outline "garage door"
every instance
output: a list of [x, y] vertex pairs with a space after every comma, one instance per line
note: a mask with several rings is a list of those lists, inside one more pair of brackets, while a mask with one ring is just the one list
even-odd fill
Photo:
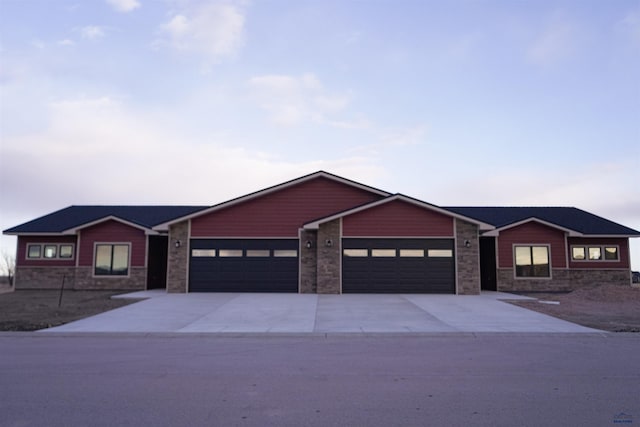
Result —
[[343, 239], [343, 276], [343, 293], [455, 293], [454, 247], [452, 239]]
[[227, 239], [193, 239], [190, 246], [190, 284], [189, 288], [191, 292], [298, 292], [298, 239], [273, 239], [251, 240]]

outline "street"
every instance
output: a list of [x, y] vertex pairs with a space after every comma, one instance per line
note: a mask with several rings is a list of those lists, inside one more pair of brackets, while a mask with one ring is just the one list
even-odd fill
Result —
[[640, 334], [467, 334], [389, 335], [229, 336], [174, 334], [68, 335], [63, 334], [0, 334], [0, 426], [596, 426], [640, 424]]

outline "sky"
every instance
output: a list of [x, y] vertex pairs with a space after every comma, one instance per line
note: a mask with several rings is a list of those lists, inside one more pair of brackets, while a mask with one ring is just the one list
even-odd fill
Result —
[[[393, 193], [398, 192], [441, 206], [576, 206], [640, 231], [640, 2], [620, 0], [524, 1], [508, 0], [267, 0], [263, 1], [129, 0], [0, 0], [0, 229], [5, 229], [73, 204], [215, 204], [322, 169]], [[640, 239], [632, 239], [632, 268], [640, 270]], [[1, 236], [2, 250], [15, 251], [15, 237]]]

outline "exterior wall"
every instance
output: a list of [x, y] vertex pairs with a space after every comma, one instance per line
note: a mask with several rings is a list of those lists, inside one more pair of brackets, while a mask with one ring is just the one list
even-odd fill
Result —
[[629, 269], [624, 270], [616, 269], [615, 270], [605, 269], [596, 270], [592, 269], [552, 269], [552, 279], [515, 279], [513, 269], [498, 269], [497, 276], [498, 286], [498, 291], [508, 292], [513, 291], [530, 292], [534, 292], [538, 291], [542, 292], [567, 291], [599, 285], [611, 285], [630, 286], [631, 282]]
[[131, 243], [130, 263], [130, 267], [144, 267], [146, 258], [146, 236], [144, 231], [121, 223], [117, 221], [110, 220], [82, 230], [80, 232], [79, 266], [84, 266], [93, 267], [95, 242], [108, 243]]
[[[341, 220], [337, 219], [320, 225], [317, 235], [317, 293], [322, 294], [340, 294], [342, 285], [341, 282], [341, 254], [342, 250], [341, 237]], [[331, 240], [331, 247], [326, 244], [327, 240]]]
[[[78, 247], [77, 249], [76, 235], [72, 236], [19, 236], [17, 244], [16, 263], [17, 266], [37, 266], [48, 267], [75, 266]], [[69, 259], [27, 259], [27, 248], [28, 244], [72, 244], [74, 247], [73, 257]]]
[[64, 288], [76, 290], [142, 290], [146, 289], [146, 268], [142, 267], [131, 267], [129, 277], [123, 277], [118, 276], [110, 277], [93, 277], [93, 267], [42, 267], [20, 266], [16, 268], [16, 289], [20, 290], [27, 289], [53, 289], [57, 290], [61, 288], [64, 276]]
[[33, 289], [60, 289], [62, 285], [63, 277], [65, 277], [65, 289], [74, 289], [75, 267], [52, 267], [26, 266], [16, 265], [14, 282], [16, 290]]
[[306, 222], [376, 200], [382, 197], [373, 193], [331, 180], [323, 177], [319, 177], [267, 195], [246, 201], [228, 208], [192, 219], [191, 233], [193, 237], [298, 237], [298, 230]]
[[[479, 295], [481, 288], [479, 235], [478, 226], [455, 218], [456, 236], [456, 248], [455, 246], [457, 294], [472, 295]], [[465, 241], [469, 241], [470, 247], [465, 247]]]
[[551, 268], [565, 268], [567, 265], [566, 258], [565, 235], [563, 231], [532, 221], [500, 232], [497, 240], [498, 268], [513, 268], [513, 244], [533, 244], [550, 245]]
[[[568, 240], [568, 253], [569, 265], [571, 268], [584, 269], [613, 269], [617, 268], [630, 269], [629, 238], [578, 238], [570, 237]], [[571, 257], [571, 247], [574, 246], [619, 246], [619, 261], [573, 261]]]
[[[171, 226], [169, 230], [169, 243], [167, 273], [167, 292], [172, 293], [187, 293], [188, 283], [189, 253], [189, 221], [184, 221]], [[181, 246], [176, 249], [175, 242], [180, 239]]]
[[[300, 263], [299, 270], [300, 274], [299, 285], [299, 293], [317, 293], [317, 251], [318, 233], [313, 230], [301, 230], [300, 235]], [[311, 242], [311, 248], [306, 248], [306, 243], [307, 241]]]
[[394, 201], [347, 216], [343, 218], [343, 236], [348, 237], [368, 237], [372, 236], [379, 237], [398, 237], [402, 236], [413, 237], [450, 237], [454, 234], [453, 219], [449, 216], [432, 211], [401, 201]]

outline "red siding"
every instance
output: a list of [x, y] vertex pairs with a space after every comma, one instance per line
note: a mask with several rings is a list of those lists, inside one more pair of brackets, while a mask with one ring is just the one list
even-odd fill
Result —
[[539, 244], [550, 245], [551, 268], [566, 268], [566, 256], [564, 232], [535, 222], [529, 222], [522, 225], [501, 231], [498, 237], [498, 263], [500, 268], [509, 268], [513, 267], [513, 244]]
[[192, 219], [191, 234], [194, 237], [298, 237], [298, 231], [304, 223], [379, 199], [379, 195], [325, 178], [321, 177], [223, 209]]
[[[45, 236], [41, 237], [33, 236], [18, 236], [18, 245], [16, 259], [16, 266], [75, 266], [77, 253], [76, 236]], [[74, 253], [72, 259], [66, 259], [62, 260], [58, 259], [27, 259], [27, 244], [37, 243], [44, 244], [48, 243], [61, 244], [74, 244]]]
[[430, 237], [434, 236], [443, 237], [450, 237], [454, 235], [452, 217], [445, 215], [401, 201], [394, 201], [347, 216], [343, 218], [343, 235], [350, 237], [383, 236], [401, 236]]
[[94, 243], [98, 242], [131, 243], [131, 252], [130, 257], [132, 266], [136, 267], [145, 266], [146, 240], [146, 236], [143, 231], [116, 221], [110, 220], [82, 230], [80, 232], [80, 237], [79, 266], [92, 266], [94, 254]]
[[[568, 240], [569, 246], [568, 250], [569, 264], [571, 268], [626, 268], [630, 268], [630, 256], [629, 251], [628, 238], [573, 238], [573, 237]], [[571, 258], [571, 246], [575, 246], [587, 246], [591, 245], [596, 246], [619, 246], [619, 261], [573, 261]]]

